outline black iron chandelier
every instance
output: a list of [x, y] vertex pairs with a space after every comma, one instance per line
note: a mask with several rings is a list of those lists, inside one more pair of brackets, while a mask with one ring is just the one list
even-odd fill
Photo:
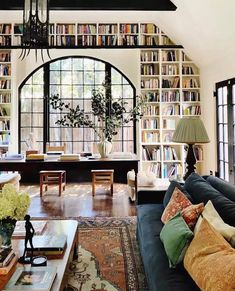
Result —
[[24, 4], [23, 21], [23, 28], [22, 45], [23, 49], [20, 56], [22, 60], [29, 55], [31, 49], [35, 49], [36, 60], [37, 62], [37, 50], [39, 49], [41, 52], [41, 58], [44, 63], [43, 49], [46, 49], [48, 57], [50, 58], [49, 51], [49, 0], [25, 0]]

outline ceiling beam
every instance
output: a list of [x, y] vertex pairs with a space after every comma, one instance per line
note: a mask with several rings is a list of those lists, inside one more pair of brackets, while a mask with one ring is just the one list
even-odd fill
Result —
[[[49, 0], [50, 10], [122, 10], [157, 11], [174, 11], [177, 7], [169, 0], [97, 0]], [[23, 0], [7, 0], [3, 1], [0, 1], [0, 10], [23, 10], [24, 2]]]

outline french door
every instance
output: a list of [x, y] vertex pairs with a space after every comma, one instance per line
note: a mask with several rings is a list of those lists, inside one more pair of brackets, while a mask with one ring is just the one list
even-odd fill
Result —
[[219, 177], [233, 184], [235, 183], [234, 171], [235, 159], [235, 79], [231, 79], [217, 83], [216, 84], [216, 92], [217, 120], [217, 141], [218, 149], [217, 153], [218, 167], [218, 171]]

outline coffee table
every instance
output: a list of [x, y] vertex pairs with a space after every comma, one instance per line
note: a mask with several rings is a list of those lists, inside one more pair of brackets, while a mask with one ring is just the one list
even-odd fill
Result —
[[[77, 256], [78, 236], [78, 222], [75, 220], [48, 220], [46, 227], [42, 235], [63, 234], [67, 235], [67, 246], [64, 255], [62, 259], [58, 259], [48, 260], [47, 263], [48, 266], [57, 266], [57, 274], [54, 282], [52, 286], [51, 291], [62, 291], [67, 283], [67, 279], [66, 270], [68, 269], [69, 265], [73, 258]], [[18, 257], [22, 256], [24, 249], [24, 239], [12, 239], [12, 246], [14, 250]], [[0, 290], [4, 289], [3, 288], [10, 278], [14, 271], [14, 268], [8, 275], [4, 276], [0, 276]]]

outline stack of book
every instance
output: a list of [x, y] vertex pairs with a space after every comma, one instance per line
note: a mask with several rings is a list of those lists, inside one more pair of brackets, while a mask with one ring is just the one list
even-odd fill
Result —
[[[67, 242], [67, 236], [63, 234], [58, 234], [60, 235], [46, 235], [34, 236], [33, 239], [33, 248], [34, 246], [33, 252], [33, 256], [45, 256], [49, 259], [61, 259], [63, 256], [66, 248]], [[31, 248], [27, 248], [27, 256], [32, 254], [31, 253]]]
[[17, 257], [14, 252], [11, 248], [0, 248], [0, 275], [4, 275], [8, 274], [8, 273], [15, 265], [17, 261]]

